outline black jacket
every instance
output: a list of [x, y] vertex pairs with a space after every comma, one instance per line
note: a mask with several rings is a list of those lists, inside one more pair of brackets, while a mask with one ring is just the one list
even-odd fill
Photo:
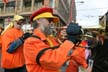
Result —
[[108, 39], [106, 39], [105, 38], [104, 43], [102, 46], [101, 43], [98, 43], [96, 47], [95, 47], [93, 51], [94, 55], [95, 55], [93, 59], [94, 61], [92, 72], [108, 72]]

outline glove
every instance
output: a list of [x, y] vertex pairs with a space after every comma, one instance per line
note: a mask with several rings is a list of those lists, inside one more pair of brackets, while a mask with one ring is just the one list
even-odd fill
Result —
[[81, 41], [77, 36], [81, 34], [82, 34], [81, 28], [82, 27], [77, 25], [79, 24], [76, 24], [70, 23], [66, 30], [67, 35], [67, 39], [71, 41], [75, 44], [80, 41]]
[[75, 36], [68, 35], [67, 37], [68, 38], [66, 39], [71, 41], [75, 44], [81, 41], [80, 39], [79, 39]]
[[82, 34], [81, 28], [82, 27], [77, 24], [70, 23], [66, 30], [67, 35], [78, 35]]
[[28, 33], [28, 32], [24, 34], [19, 38], [22, 40], [23, 41], [32, 35], [32, 33]]
[[24, 42], [21, 41], [21, 39], [18, 39], [14, 41], [9, 45], [9, 47], [7, 51], [9, 53], [13, 53], [17, 48], [21, 46]]
[[12, 53], [13, 52], [25, 42], [23, 41], [32, 35], [31, 33], [24, 33], [26, 34], [22, 34], [24, 35], [22, 36], [18, 39], [12, 42], [9, 47], [7, 51], [8, 53]]

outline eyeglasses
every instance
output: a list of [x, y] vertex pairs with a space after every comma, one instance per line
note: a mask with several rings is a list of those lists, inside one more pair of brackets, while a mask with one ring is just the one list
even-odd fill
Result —
[[50, 23], [54, 20], [51, 18], [47, 18], [47, 19], [49, 22]]

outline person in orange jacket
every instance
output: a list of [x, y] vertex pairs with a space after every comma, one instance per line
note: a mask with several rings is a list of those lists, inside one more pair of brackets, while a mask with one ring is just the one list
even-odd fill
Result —
[[[71, 59], [67, 62], [67, 66], [66, 71], [63, 72], [79, 72], [79, 67], [81, 67], [81, 66], [86, 69], [88, 66], [86, 58], [86, 56], [85, 49], [86, 51], [85, 47], [89, 47], [87, 45], [87, 43], [84, 39], [83, 41], [79, 42], [79, 44], [77, 44], [74, 48], [76, 49], [72, 52], [71, 57]], [[70, 29], [72, 28], [68, 29], [70, 31], [72, 30]], [[73, 23], [71, 24], [75, 24], [77, 23]], [[67, 30], [66, 28], [63, 29]], [[64, 36], [66, 36], [65, 34]], [[71, 32], [71, 33], [72, 33], [73, 32]], [[73, 38], [74, 38], [74, 37], [73, 36]]]
[[0, 27], [0, 69], [1, 67], [1, 51], [2, 45], [2, 41], [1, 36], [2, 38], [1, 32], [2, 34], [3, 29], [4, 28]]
[[[27, 71], [30, 72], [58, 72], [62, 71], [60, 70], [62, 66], [63, 66], [66, 61], [70, 59], [70, 57], [68, 53], [73, 49], [74, 44], [76, 40], [76, 39], [73, 40], [69, 39], [65, 40], [62, 44], [58, 46], [57, 44], [54, 44], [54, 39], [53, 41], [49, 43], [47, 37], [50, 33], [50, 27], [51, 29], [50, 25], [51, 21], [54, 22], [58, 22], [60, 18], [53, 16], [53, 12], [52, 8], [48, 8], [44, 7], [46, 8], [42, 8], [33, 13], [30, 18], [33, 23], [34, 29], [33, 36], [29, 37], [24, 43], [24, 54], [26, 65]], [[77, 32], [73, 32], [79, 34], [80, 29], [79, 26], [75, 25]], [[74, 29], [74, 26], [71, 27]], [[53, 46], [51, 45], [52, 43], [53, 45]]]
[[[85, 47], [88, 47], [87, 41], [85, 40], [81, 41], [81, 43], [77, 46], [76, 46], [74, 51], [71, 56], [72, 56], [70, 60], [67, 62], [67, 66], [66, 71], [63, 72], [79, 72], [79, 67], [84, 67], [82, 68], [87, 69], [88, 66], [87, 61], [88, 54], [85, 53], [86, 51]], [[61, 35], [64, 35], [62, 36], [66, 37], [66, 33], [65, 35], [67, 26], [65, 26], [61, 32], [63, 31], [64, 34], [61, 33]], [[74, 22], [73, 24], [75, 24]], [[67, 38], [65, 38], [65, 39], [66, 39]], [[81, 46], [81, 47], [80, 48], [80, 46]]]
[[[0, 48], [2, 47], [2, 43], [1, 36], [2, 38], [1, 32], [2, 34], [3, 29], [4, 28], [0, 27]], [[1, 49], [0, 52], [1, 54]]]
[[[69, 64], [66, 70], [66, 72], [79, 72], [79, 67], [81, 66], [86, 69], [88, 68], [87, 59], [86, 61], [85, 54], [85, 50], [87, 49], [83, 48], [87, 46], [83, 43], [85, 42], [83, 40], [79, 45], [78, 47], [74, 47], [76, 48], [72, 54], [72, 58], [70, 59]], [[81, 47], [80, 48], [80, 46], [81, 46]]]
[[11, 24], [12, 24], [12, 27], [7, 30], [6, 29], [4, 33], [3, 31], [2, 40], [2, 63], [1, 61], [2, 65], [1, 63], [2, 68], [4, 68], [4, 72], [26, 72], [25, 61], [23, 53], [23, 45], [19, 46], [14, 52], [11, 53], [7, 50], [11, 48], [9, 47], [13, 48], [15, 47], [15, 46], [13, 42], [18, 39], [23, 40], [24, 39], [24, 35], [22, 29], [21, 31], [21, 27], [24, 23], [24, 18], [22, 16], [16, 15], [15, 15], [13, 20]]

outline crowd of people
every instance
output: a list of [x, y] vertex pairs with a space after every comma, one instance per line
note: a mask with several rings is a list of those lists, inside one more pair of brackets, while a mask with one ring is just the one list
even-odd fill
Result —
[[58, 23], [60, 19], [57, 17], [53, 15], [53, 10], [54, 9], [45, 7], [46, 8], [42, 8], [36, 11], [30, 16], [30, 20], [33, 27], [33, 31], [23, 33], [25, 32], [22, 30], [22, 26], [25, 24], [25, 20], [24, 17], [19, 15], [15, 15], [12, 22], [3, 30], [4, 29], [0, 28], [1, 32], [0, 31], [1, 36], [0, 40], [1, 54], [1, 68], [5, 69], [4, 70], [4, 72], [106, 72], [108, 71], [107, 67], [108, 67], [107, 51], [108, 49], [107, 48], [108, 34], [103, 35], [104, 32], [102, 31], [99, 32], [87, 31], [82, 30], [81, 26], [75, 23], [71, 22], [68, 26], [64, 28], [60, 31], [58, 32], [58, 36], [54, 35], [53, 36], [55, 29], [52, 29], [51, 24], [54, 23]]

